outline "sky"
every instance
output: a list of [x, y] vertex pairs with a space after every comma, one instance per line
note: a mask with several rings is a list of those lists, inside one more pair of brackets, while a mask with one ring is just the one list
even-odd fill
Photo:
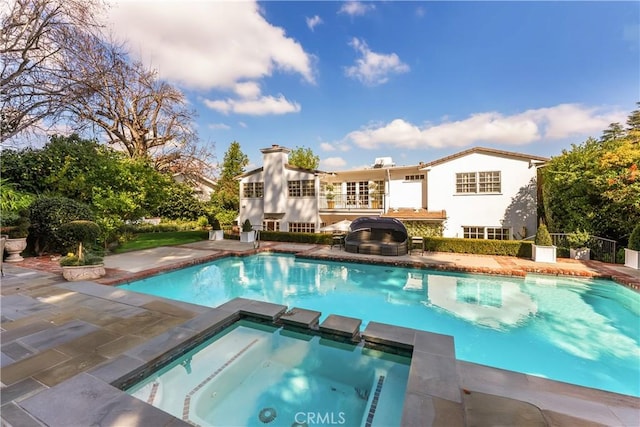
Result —
[[613, 121], [622, 123], [640, 100], [640, 2], [514, 2], [348, 1], [243, 1], [110, 0], [109, 25], [117, 36], [126, 40], [132, 56], [157, 69], [160, 77], [181, 89], [197, 114], [196, 122], [200, 143], [213, 149], [219, 163], [233, 140], [250, 159], [248, 170], [262, 165], [260, 149], [276, 144], [290, 148], [307, 147], [320, 157], [320, 170], [333, 171], [372, 166], [376, 158], [391, 157], [397, 166], [426, 162], [477, 146], [551, 157], [591, 136], [598, 137]]

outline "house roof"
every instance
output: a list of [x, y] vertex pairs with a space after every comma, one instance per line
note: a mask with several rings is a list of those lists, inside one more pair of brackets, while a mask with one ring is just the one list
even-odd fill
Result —
[[426, 221], [443, 221], [447, 218], [445, 210], [437, 211], [431, 211], [421, 208], [417, 209], [411, 208], [392, 208], [380, 216], [385, 217], [389, 217], [401, 220]]
[[[323, 174], [328, 173], [323, 171], [307, 169], [298, 167], [287, 163], [284, 167], [287, 169], [296, 171], [305, 172], [312, 174]], [[236, 176], [235, 179], [241, 179], [245, 177], [253, 175], [257, 173], [263, 172], [264, 166], [259, 168], [255, 169]]]
[[248, 171], [242, 174], [235, 176], [235, 179], [239, 179], [259, 173], [263, 171], [264, 169], [265, 168], [261, 167], [250, 171]]
[[520, 159], [528, 161], [532, 160], [536, 160], [545, 162], [549, 160], [549, 158], [521, 153], [507, 151], [483, 147], [474, 147], [469, 149], [423, 164], [423, 168], [437, 165], [448, 162], [452, 160], [472, 154], [479, 153]]

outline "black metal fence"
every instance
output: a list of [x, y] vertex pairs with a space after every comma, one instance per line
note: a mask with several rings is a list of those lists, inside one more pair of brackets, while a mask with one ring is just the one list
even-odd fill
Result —
[[[616, 263], [616, 241], [609, 239], [596, 236], [591, 236], [585, 246], [590, 249], [590, 259], [597, 260], [604, 262], [612, 263]], [[550, 233], [552, 238], [553, 244], [558, 248], [557, 253], [558, 257], [569, 257], [570, 250], [570, 246], [567, 233]]]

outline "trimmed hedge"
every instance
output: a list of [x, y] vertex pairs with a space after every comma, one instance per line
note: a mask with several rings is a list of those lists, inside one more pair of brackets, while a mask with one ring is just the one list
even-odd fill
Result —
[[469, 239], [455, 238], [430, 237], [424, 239], [425, 247], [425, 251], [462, 253], [492, 255], [499, 255], [529, 258], [532, 256], [532, 242], [528, 241], [500, 240]]
[[[260, 239], [264, 241], [289, 242], [294, 243], [304, 243], [328, 245], [332, 243], [332, 234], [306, 233], [300, 233], [268, 231], [260, 231]], [[239, 240], [240, 236], [238, 234], [228, 233], [226, 231], [223, 238], [228, 239]]]

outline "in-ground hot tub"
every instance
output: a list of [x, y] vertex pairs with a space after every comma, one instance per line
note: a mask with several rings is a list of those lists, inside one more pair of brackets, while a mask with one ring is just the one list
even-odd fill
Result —
[[410, 357], [369, 349], [362, 345], [331, 340], [317, 335], [288, 330], [241, 319], [209, 340], [128, 389], [128, 393], [190, 423], [198, 425], [241, 425], [245, 426], [334, 424], [354, 426], [391, 426], [400, 424], [410, 365]]

